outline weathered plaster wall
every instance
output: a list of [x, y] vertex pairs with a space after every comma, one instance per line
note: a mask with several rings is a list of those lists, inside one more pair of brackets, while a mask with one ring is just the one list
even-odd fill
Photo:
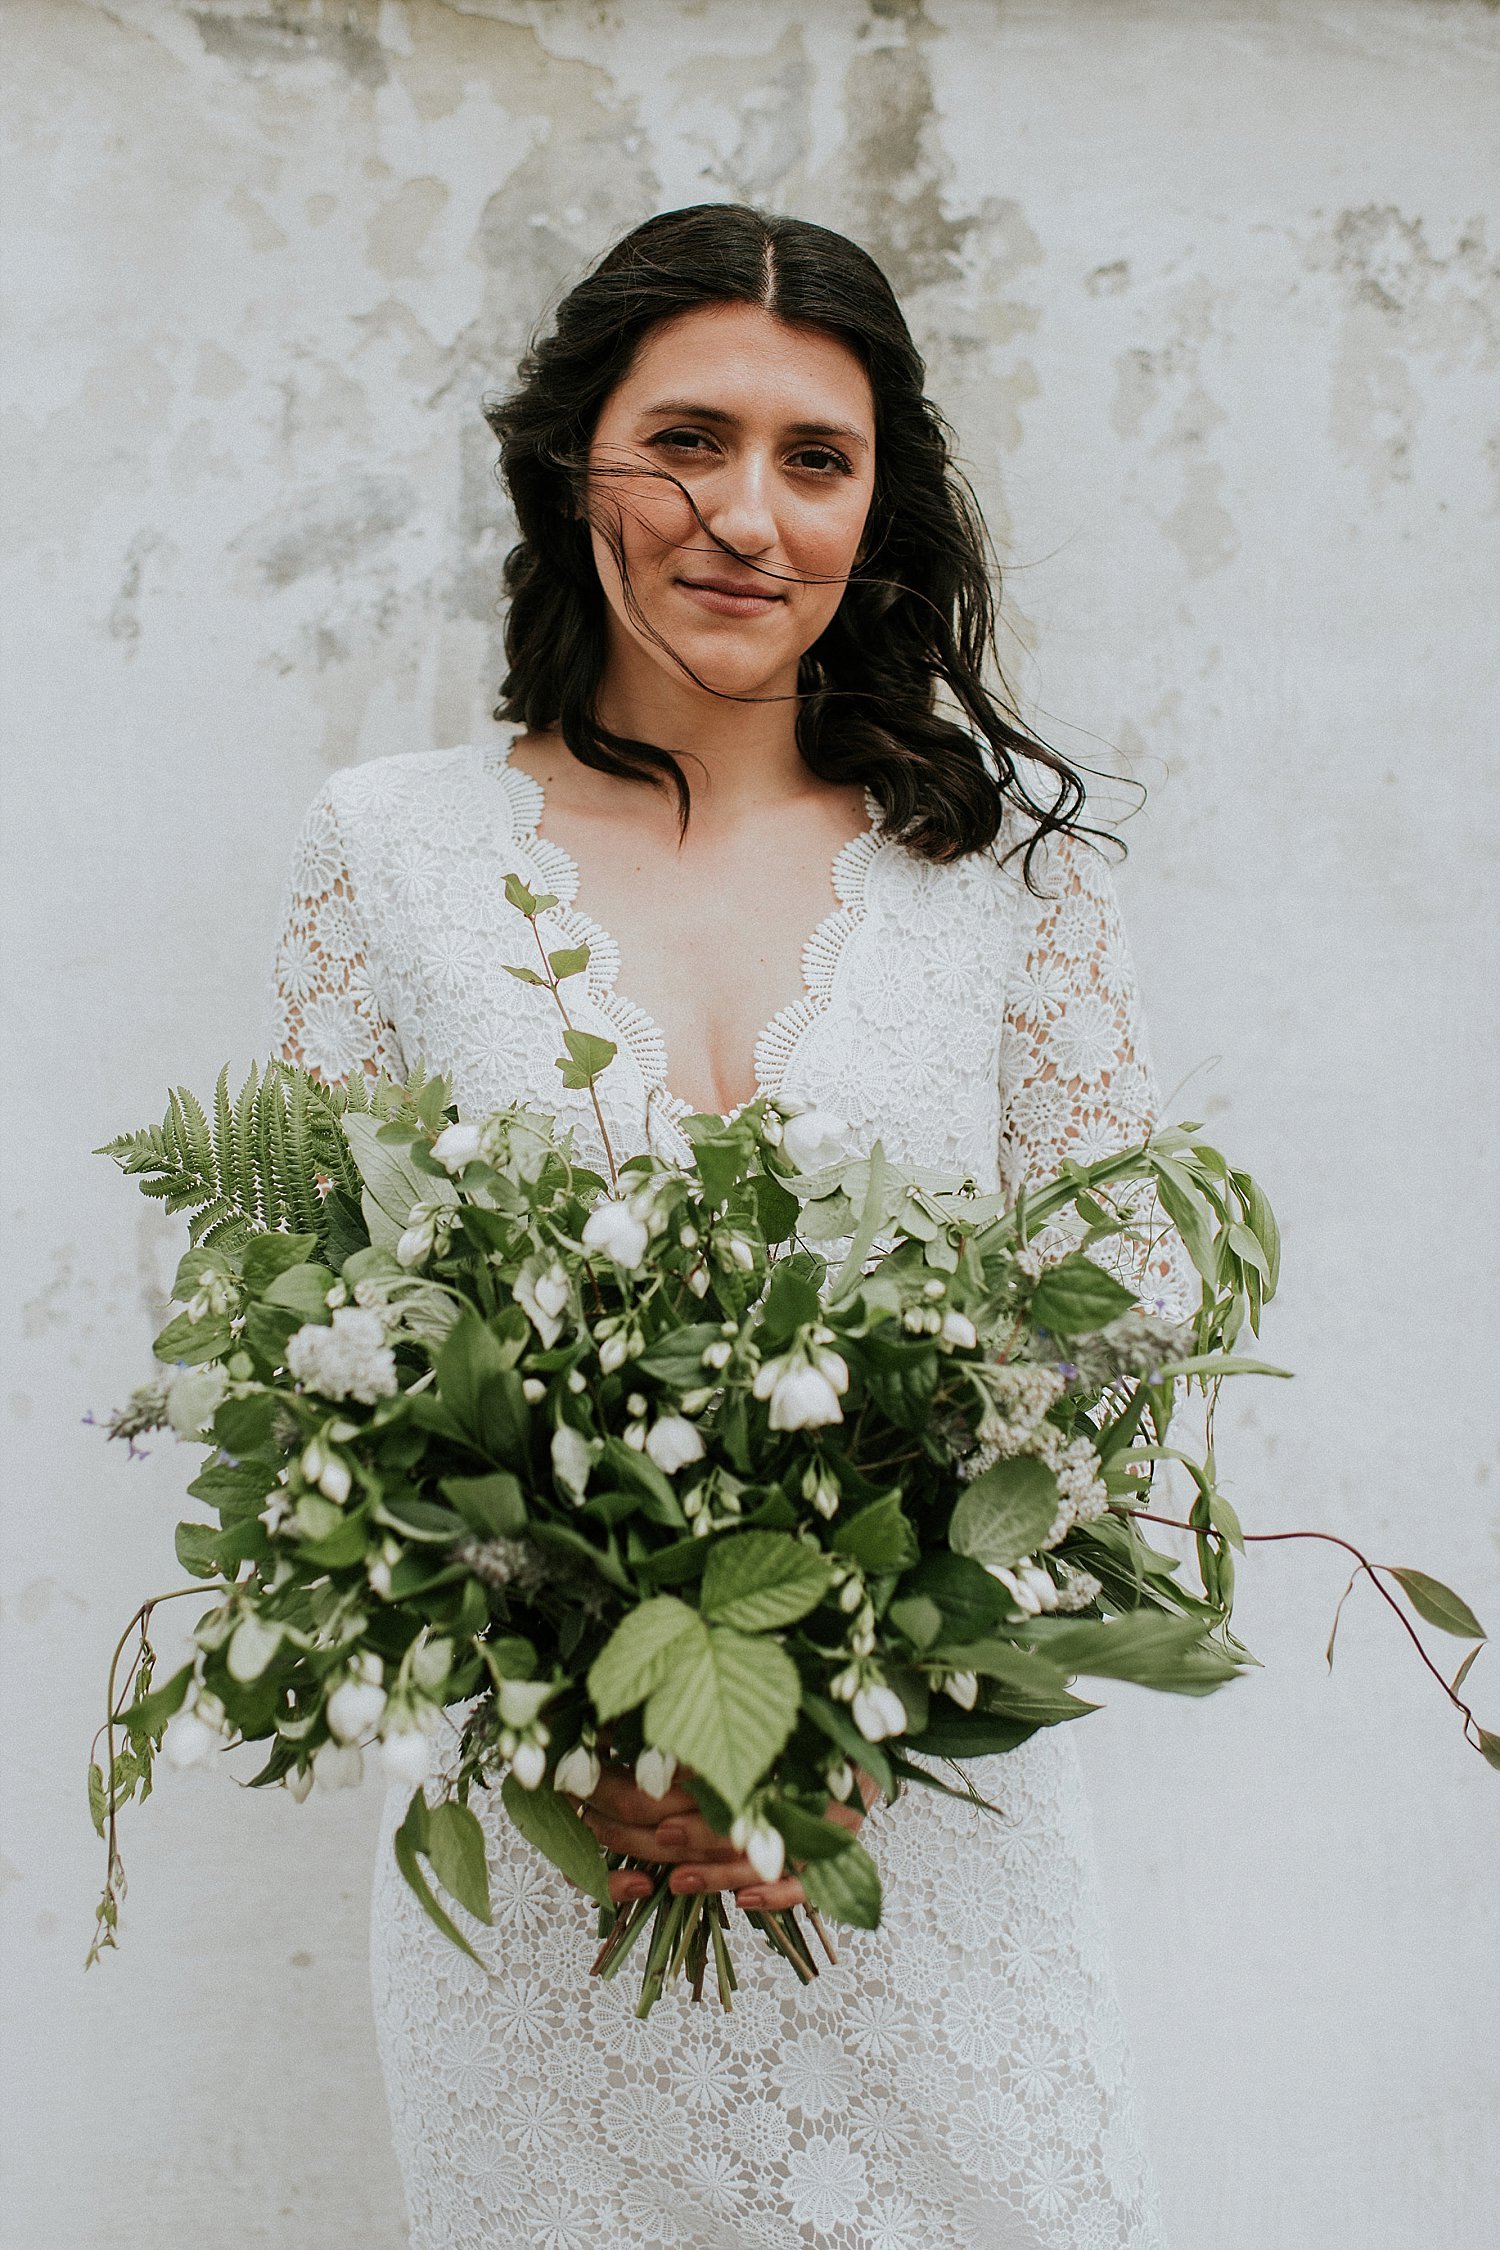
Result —
[[[172, 1785], [134, 1829], [126, 1949], [86, 1983], [80, 1973], [97, 1870], [79, 1785], [110, 1638], [132, 1603], [167, 1574], [182, 1466], [167, 1447], [129, 1470], [78, 1423], [140, 1375], [173, 1235], [87, 1148], [257, 1046], [278, 889], [298, 818], [327, 766], [481, 731], [497, 672], [494, 584], [505, 532], [476, 399], [505, 375], [541, 305], [628, 221], [696, 198], [753, 196], [846, 226], [877, 251], [905, 296], [1008, 559], [1020, 674], [1059, 741], [1151, 784], [1124, 881], [1164, 1075], [1269, 1181], [1287, 1218], [1288, 1279], [1269, 1342], [1300, 1380], [1234, 1406], [1222, 1439], [1245, 1509], [1272, 1527], [1315, 1520], [1450, 1573], [1500, 1616], [1494, 1482], [1494, 654], [1500, 298], [1491, 243], [1500, 22], [1480, 0], [826, 0], [308, 4], [303, 0], [9, 0], [8, 999], [5, 1672], [6, 2244], [13, 2250], [395, 2247], [402, 2239], [361, 1972], [373, 1801], [247, 1806], [224, 1784]], [[1278, 1551], [1247, 1568], [1243, 1621], [1269, 1670], [1211, 1706], [1164, 1711], [1121, 1699], [1086, 1737], [1124, 1987], [1178, 2250], [1469, 2250], [1496, 2207], [1496, 1791], [1369, 1602], [1353, 1607], [1331, 1685], [1319, 1659], [1339, 1569]], [[1500, 1682], [1484, 1661], [1473, 1687], [1500, 1724]]]

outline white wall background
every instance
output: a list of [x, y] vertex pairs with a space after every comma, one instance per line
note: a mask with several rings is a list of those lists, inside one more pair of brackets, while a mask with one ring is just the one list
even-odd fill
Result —
[[[1245, 1515], [1267, 1529], [1316, 1522], [1451, 1576], [1497, 1622], [1494, 762], [1500, 284], [1489, 244], [1500, 20], [1481, 0], [1173, 0], [447, 0], [8, 0], [10, 375], [6, 1210], [4, 1888], [6, 2250], [298, 2250], [404, 2241], [362, 1976], [374, 1802], [245, 1803], [224, 1780], [174, 1783], [126, 1831], [133, 1886], [122, 1955], [81, 1976], [98, 1868], [81, 1782], [110, 1641], [141, 1594], [166, 1582], [185, 1460], [166, 1445], [132, 1468], [79, 1423], [140, 1379], [176, 1236], [89, 1147], [257, 1049], [278, 892], [295, 826], [328, 765], [473, 736], [498, 680], [494, 592], [504, 530], [478, 410], [548, 297], [628, 222], [690, 199], [749, 196], [846, 226], [880, 255], [904, 295], [1008, 558], [1027, 691], [1076, 754], [1108, 744], [1152, 792], [1124, 881], [1165, 1081], [1269, 1182], [1287, 1222], [1287, 1282], [1268, 1339], [1299, 1380], [1236, 1400], [1222, 1443]], [[1119, 1700], [1086, 1734], [1125, 1996], [1177, 2250], [1472, 2250], [1496, 2211], [1499, 1791], [1370, 1598], [1353, 1604], [1331, 1684], [1319, 1656], [1342, 1573], [1331, 1556], [1275, 1548], [1245, 1571], [1243, 1627], [1268, 1669], [1207, 1707]], [[1500, 1670], [1482, 1658], [1473, 1692], [1500, 1727]]]

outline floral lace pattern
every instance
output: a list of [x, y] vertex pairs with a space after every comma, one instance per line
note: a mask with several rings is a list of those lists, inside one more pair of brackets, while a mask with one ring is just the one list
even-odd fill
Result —
[[[1162, 2250], [1160, 2222], [1137, 2138], [1072, 1744], [1049, 1731], [974, 1776], [1003, 1819], [916, 1788], [866, 1830], [887, 1882], [882, 1930], [844, 1935], [841, 1965], [804, 1993], [777, 1962], [738, 1947], [743, 1986], [731, 2016], [664, 1998], [645, 2026], [633, 2019], [629, 1969], [611, 1987], [590, 1981], [592, 1912], [482, 1800], [496, 1910], [493, 1930], [468, 1929], [489, 1966], [483, 1975], [434, 1932], [399, 1878], [388, 1842], [403, 1796], [393, 1792], [375, 1878], [372, 1949], [377, 2026], [416, 2250]], [[1090, 847], [1063, 838], [1041, 855], [1038, 899], [998, 853], [934, 867], [882, 834], [875, 818], [835, 864], [836, 909], [808, 942], [804, 996], [767, 1026], [756, 1051], [757, 1082], [839, 1114], [854, 1146], [880, 1137], [894, 1159], [969, 1175], [982, 1190], [1049, 1177], [1066, 1155], [1097, 1156], [1147, 1130], [1155, 1098], [1129, 958], [1106, 865]], [[578, 875], [567, 855], [538, 835], [542, 792], [499, 745], [387, 759], [331, 776], [308, 817], [294, 870], [275, 976], [276, 1045], [328, 1078], [425, 1062], [448, 1075], [465, 1115], [524, 1098], [564, 1115], [587, 1162], [603, 1160], [588, 1097], [561, 1088], [553, 1002], [505, 971], [534, 957], [533, 932], [503, 897], [508, 872], [555, 896], [546, 941], [591, 947], [573, 1017], [621, 1049], [598, 1088], [616, 1150], [676, 1153], [683, 1107], [667, 1090], [661, 1033], [616, 987], [618, 948], [574, 903]], [[1162, 1251], [1142, 1284], [1167, 1309], [1181, 1303], [1182, 1269]]]

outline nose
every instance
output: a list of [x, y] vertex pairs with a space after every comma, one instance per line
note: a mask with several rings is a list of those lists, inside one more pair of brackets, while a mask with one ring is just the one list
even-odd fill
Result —
[[770, 455], [759, 448], [737, 449], [712, 480], [711, 489], [701, 494], [699, 503], [704, 521], [716, 537], [742, 555], [762, 556], [777, 545], [779, 531], [774, 502], [774, 464]]

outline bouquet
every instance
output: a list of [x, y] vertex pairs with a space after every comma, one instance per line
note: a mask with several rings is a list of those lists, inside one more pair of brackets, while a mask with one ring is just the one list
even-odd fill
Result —
[[[1278, 1230], [1260, 1187], [1186, 1125], [1004, 1200], [843, 1147], [830, 1119], [762, 1097], [732, 1118], [689, 1118], [690, 1165], [606, 1153], [609, 1177], [583, 1167], [553, 1117], [521, 1104], [460, 1120], [439, 1077], [331, 1087], [275, 1062], [231, 1097], [225, 1073], [207, 1110], [179, 1089], [161, 1126], [111, 1142], [106, 1153], [191, 1224], [156, 1378], [108, 1426], [131, 1445], [158, 1427], [208, 1448], [175, 1548], [191, 1584], [142, 1604], [117, 1647], [89, 1796], [108, 1860], [92, 1956], [115, 1942], [124, 1881], [116, 1825], [123, 1804], [150, 1791], [156, 1754], [185, 1767], [240, 1742], [264, 1747], [251, 1787], [338, 1788], [359, 1781], [367, 1758], [414, 1793], [394, 1841], [401, 1872], [440, 1931], [472, 1954], [456, 1911], [490, 1922], [484, 1835], [471, 1800], [497, 1784], [509, 1820], [599, 1907], [597, 1974], [611, 1977], [644, 1944], [641, 2014], [675, 1977], [733, 2003], [732, 1924], [745, 1919], [805, 1982], [833, 1923], [877, 1925], [879, 1874], [849, 1826], [829, 1817], [865, 1776], [889, 1800], [908, 1785], [978, 1796], [969, 1766], [1095, 1708], [1071, 1683], [1111, 1677], [1196, 1696], [1217, 1688], [1251, 1661], [1229, 1628], [1239, 1523], [1214, 1474], [1211, 1401], [1229, 1375], [1279, 1373], [1235, 1348], [1277, 1285]], [[613, 1907], [607, 1856], [579, 1812], [608, 1753], [657, 1797], [677, 1778], [768, 1883], [795, 1865], [809, 1911], [731, 1915], [720, 1895], [674, 1897], [660, 1868], [650, 1897]], [[1196, 1317], [1182, 1324], [1141, 1307], [1133, 1283], [1170, 1226], [1201, 1284]], [[581, 949], [540, 956], [561, 1017], [562, 1078], [592, 1096], [615, 1050], [569, 1023], [560, 986], [586, 961]], [[159, 1682], [151, 1618], [162, 1600], [202, 1600], [188, 1660]], [[1479, 1642], [1483, 1633], [1461, 1598], [1420, 1572], [1391, 1572], [1422, 1617]], [[1152, 1516], [1152, 1483], [1170, 1460], [1194, 1494], [1185, 1519]], [[1146, 1536], [1146, 1521], [1175, 1520], [1195, 1538], [1197, 1581]], [[1205, 1444], [1177, 1442], [1188, 1392], [1206, 1401]], [[533, 918], [547, 906], [512, 877], [511, 901]]]

